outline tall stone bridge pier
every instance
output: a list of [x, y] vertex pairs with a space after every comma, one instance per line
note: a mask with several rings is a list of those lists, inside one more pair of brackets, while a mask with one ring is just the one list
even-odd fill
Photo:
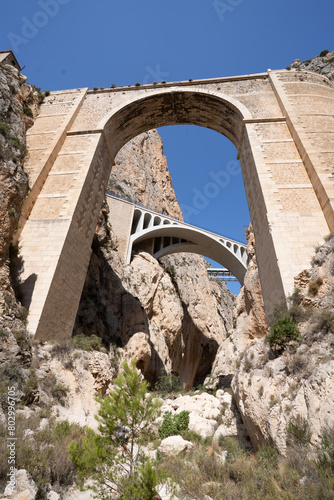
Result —
[[323, 237], [333, 230], [334, 166], [334, 87], [326, 77], [308, 72], [269, 71], [264, 73], [244, 76], [100, 90], [77, 89], [52, 92], [42, 105], [40, 113], [28, 134], [29, 157], [26, 166], [30, 181], [31, 190], [24, 204], [18, 236], [24, 265], [23, 282], [24, 302], [29, 308], [29, 330], [37, 339], [70, 338], [91, 253], [91, 242], [115, 156], [125, 143], [140, 133], [156, 127], [178, 124], [193, 124], [213, 129], [230, 139], [237, 148], [256, 241], [256, 252], [266, 313], [270, 313], [275, 303], [293, 291], [295, 275], [308, 266], [315, 246], [323, 241]]

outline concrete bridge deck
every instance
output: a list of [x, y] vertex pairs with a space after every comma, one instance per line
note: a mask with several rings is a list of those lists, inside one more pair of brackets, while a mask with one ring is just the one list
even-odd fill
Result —
[[[123, 220], [115, 236], [121, 237], [124, 232], [124, 219], [123, 214], [128, 213], [128, 205], [133, 208], [130, 234], [126, 250], [122, 247], [123, 258], [126, 253], [125, 262], [130, 263], [133, 251], [142, 249], [148, 251], [157, 259], [169, 254], [183, 252], [194, 253], [202, 255], [216, 261], [229, 270], [238, 280], [242, 285], [248, 263], [247, 248], [246, 244], [237, 241], [187, 223], [174, 217], [147, 208], [114, 194], [107, 192], [107, 200], [113, 217]], [[128, 221], [129, 214], [125, 219]]]

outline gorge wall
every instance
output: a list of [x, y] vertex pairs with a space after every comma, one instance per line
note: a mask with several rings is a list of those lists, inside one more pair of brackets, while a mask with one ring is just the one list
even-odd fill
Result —
[[[112, 212], [107, 219], [107, 208], [105, 207], [95, 237], [92, 256], [73, 334], [83, 333], [87, 335], [95, 333], [103, 338], [106, 344], [113, 343], [124, 347], [126, 357], [135, 357], [147, 380], [154, 383], [161, 374], [172, 371], [179, 374], [182, 384], [187, 387], [200, 384], [210, 372], [218, 347], [232, 326], [232, 310], [234, 299], [224, 283], [208, 281], [205, 260], [199, 256], [182, 254], [165, 257], [158, 262], [146, 252], [139, 252], [129, 266], [124, 266], [117, 253], [117, 242], [112, 232]], [[109, 189], [136, 202], [170, 215], [182, 218], [182, 214], [175, 195], [163, 150], [162, 140], [155, 129], [137, 137], [124, 146], [118, 155], [109, 182]]]
[[[296, 318], [302, 337], [300, 344], [291, 346], [280, 356], [274, 357], [264, 338], [267, 332], [255, 255], [255, 243], [251, 228], [248, 236], [249, 268], [240, 295], [234, 300], [223, 283], [208, 281], [205, 261], [200, 257], [187, 254], [165, 257], [158, 262], [145, 252], [138, 252], [130, 265], [124, 266], [118, 255], [117, 240], [112, 231], [112, 215], [105, 204], [102, 210], [92, 246], [93, 250], [73, 334], [88, 336], [95, 334], [102, 339], [109, 353], [84, 353], [73, 362], [81, 387], [72, 384], [73, 390], [64, 410], [57, 408], [58, 416], [82, 415], [82, 423], [96, 408], [94, 397], [96, 390], [105, 391], [110, 384], [122, 359], [136, 357], [137, 365], [153, 385], [164, 372], [178, 372], [184, 387], [205, 383], [207, 387], [230, 386], [248, 432], [255, 446], [271, 441], [282, 454], [286, 452], [289, 421], [302, 417], [312, 429], [311, 445], [318, 446], [323, 430], [334, 426], [333, 417], [333, 324], [333, 239], [329, 238], [317, 252], [312, 266], [296, 277], [296, 285], [299, 289], [298, 310], [312, 310], [308, 315]], [[70, 386], [75, 377], [59, 360], [52, 358], [50, 346], [30, 346], [25, 327], [26, 312], [17, 300], [19, 291], [15, 277], [11, 271], [15, 266], [18, 275], [20, 263], [10, 251], [10, 241], [16, 228], [23, 199], [29, 187], [23, 168], [25, 133], [38, 109], [40, 94], [13, 68], [2, 65], [0, 73], [0, 177], [1, 182], [0, 209], [1, 232], [0, 239], [0, 327], [1, 331], [0, 358], [2, 374], [23, 374], [18, 395], [26, 405], [41, 404], [51, 406], [55, 403], [43, 388], [44, 380], [58, 381]], [[109, 184], [111, 190], [152, 208], [178, 217], [182, 217], [173, 189], [160, 137], [156, 131], [150, 131], [132, 140], [118, 153]], [[26, 381], [33, 379], [34, 362], [38, 369], [38, 382], [25, 394], [23, 388]], [[334, 52], [318, 58], [319, 69], [329, 68]], [[11, 372], [12, 366], [20, 366], [21, 371]], [[316, 63], [309, 62], [307, 69], [316, 68]], [[86, 379], [91, 390], [87, 396]]]

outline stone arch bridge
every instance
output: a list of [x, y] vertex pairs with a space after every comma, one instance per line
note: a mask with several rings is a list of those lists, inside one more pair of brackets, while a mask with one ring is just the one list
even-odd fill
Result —
[[[135, 204], [128, 200], [107, 193], [107, 202], [116, 222], [112, 225], [119, 243], [118, 251], [123, 261], [128, 265], [131, 261], [132, 253], [137, 250], [143, 250], [153, 255], [156, 259], [174, 253], [182, 252], [195, 253], [213, 259], [225, 267], [243, 284], [248, 263], [247, 248], [245, 244], [236, 241], [186, 223], [180, 220]], [[124, 216], [126, 212], [126, 219], [132, 219], [131, 224], [124, 226]]]
[[[334, 173], [334, 87], [326, 77], [308, 72], [297, 72], [284, 70], [268, 71], [260, 74], [193, 81], [166, 83], [90, 91], [86, 88], [52, 92], [41, 106], [39, 115], [27, 135], [29, 155], [26, 165], [31, 189], [24, 205], [17, 235], [24, 263], [23, 286], [24, 304], [29, 307], [29, 331], [38, 339], [67, 338], [71, 336], [90, 257], [92, 239], [110, 173], [117, 153], [126, 142], [140, 133], [156, 127], [177, 124], [192, 124], [210, 128], [226, 136], [237, 147], [256, 243], [256, 253], [266, 313], [270, 313], [275, 303], [293, 291], [295, 275], [308, 266], [315, 246], [322, 242], [324, 236], [333, 230]], [[123, 224], [130, 223], [124, 214]], [[116, 222], [111, 212], [111, 224]]]

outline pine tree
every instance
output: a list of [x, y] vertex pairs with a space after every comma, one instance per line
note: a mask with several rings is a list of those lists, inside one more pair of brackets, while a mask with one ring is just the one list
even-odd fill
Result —
[[147, 490], [145, 494], [150, 495], [159, 481], [159, 473], [153, 469], [151, 463], [145, 463], [145, 458], [140, 456], [142, 446], [150, 431], [149, 426], [160, 414], [161, 402], [147, 394], [148, 388], [147, 382], [142, 380], [133, 359], [130, 367], [127, 362], [123, 362], [123, 372], [115, 379], [112, 393], [104, 399], [98, 398], [100, 408], [96, 417], [99, 423], [98, 434], [88, 427], [83, 442], [71, 445], [70, 450], [73, 460], [77, 467], [79, 478], [82, 482], [85, 478], [92, 476], [95, 482], [94, 490], [99, 494], [99, 498], [104, 499], [116, 498], [124, 499], [127, 491], [134, 493], [137, 488], [144, 495], [143, 490]]

